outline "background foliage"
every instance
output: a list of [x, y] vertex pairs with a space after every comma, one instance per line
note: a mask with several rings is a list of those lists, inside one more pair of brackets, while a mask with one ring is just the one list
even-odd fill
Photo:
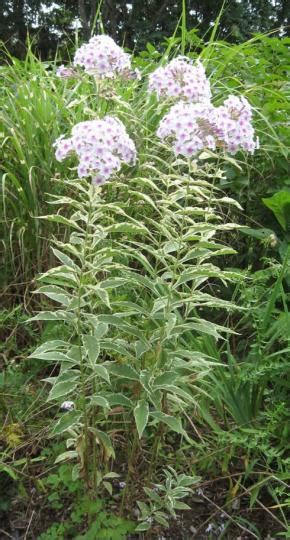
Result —
[[[149, 0], [145, 2], [138, 0], [128, 1], [96, 0], [81, 0], [76, 1], [64, 0], [55, 2], [32, 0], [3, 0], [0, 16], [0, 32], [1, 38], [13, 53], [21, 57], [25, 55], [25, 43], [27, 32], [33, 37], [39, 54], [44, 60], [54, 55], [57, 47], [64, 48], [64, 43], [70, 44], [74, 37], [76, 27], [80, 28], [81, 37], [87, 39], [96, 24], [96, 12], [101, 18], [104, 30], [115, 39], [132, 49], [143, 50], [148, 41], [158, 46], [162, 39], [173, 34], [180, 17], [183, 2], [168, 0]], [[184, 12], [187, 22], [187, 28], [192, 29], [192, 35], [207, 38], [223, 6], [223, 11], [218, 30], [218, 38], [233, 42], [241, 42], [251, 37], [253, 33], [270, 31], [284, 26], [283, 35], [289, 35], [290, 9], [288, 0], [246, 0], [241, 1], [235, 0], [202, 0], [190, 0], [185, 3]]]

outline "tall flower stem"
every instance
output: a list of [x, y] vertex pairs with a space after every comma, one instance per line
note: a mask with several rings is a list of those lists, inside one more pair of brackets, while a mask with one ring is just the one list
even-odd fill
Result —
[[83, 353], [82, 341], [81, 334], [82, 336], [81, 306], [81, 302], [83, 291], [83, 280], [86, 268], [86, 261], [88, 253], [88, 246], [90, 234], [92, 212], [93, 206], [94, 186], [91, 186], [89, 192], [89, 204], [87, 214], [87, 219], [86, 228], [82, 252], [83, 263], [79, 277], [79, 284], [77, 304], [77, 317], [76, 328], [78, 340], [80, 363], [80, 365], [81, 397], [80, 395], [81, 409], [83, 414], [84, 428], [83, 462], [84, 474], [84, 478], [88, 489], [90, 489], [89, 472], [89, 453], [90, 445], [89, 424], [88, 413], [86, 403], [86, 386], [85, 359]]
[[[166, 427], [164, 423], [160, 422], [158, 426], [157, 434], [156, 435], [153, 446], [152, 451], [152, 455], [147, 478], [149, 483], [151, 482], [156, 469], [157, 460], [158, 456], [159, 449], [166, 431]], [[167, 408], [167, 404], [166, 395], [164, 392], [162, 400], [162, 407], [161, 407], [163, 412], [166, 412]]]

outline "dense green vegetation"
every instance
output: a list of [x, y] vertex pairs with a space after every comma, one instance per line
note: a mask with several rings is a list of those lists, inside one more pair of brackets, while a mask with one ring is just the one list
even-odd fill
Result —
[[202, 37], [208, 41], [214, 23], [222, 9], [222, 14], [218, 31], [218, 37], [234, 43], [243, 42], [257, 32], [267, 32], [275, 29], [277, 35], [289, 36], [290, 8], [288, 0], [169, 0], [135, 0], [131, 1], [123, 0], [116, 1], [110, 0], [59, 0], [55, 2], [47, 0], [2, 0], [0, 16], [0, 32], [1, 38], [12, 53], [22, 59], [25, 55], [25, 41], [28, 33], [42, 59], [50, 58], [59, 48], [65, 53], [67, 48], [72, 49], [76, 31], [82, 39], [88, 39], [91, 34], [102, 29], [120, 43], [129, 48], [140, 51], [144, 49], [148, 41], [158, 47], [163, 39], [173, 34], [176, 27], [180, 22], [180, 15], [182, 7], [187, 21], [187, 26], [197, 41]]
[[[0, 438], [0, 497], [1, 534], [46, 540], [73, 538], [90, 540], [105, 538], [289, 538], [289, 447], [290, 425], [289, 400], [289, 229], [290, 183], [289, 168], [290, 128], [286, 121], [289, 111], [289, 38], [258, 36], [237, 45], [215, 40], [217, 25], [208, 42], [198, 41], [194, 32], [185, 32], [185, 19], [180, 36], [167, 39], [162, 52], [151, 44], [134, 58], [134, 66], [141, 70], [142, 80], [113, 81], [98, 87], [89, 75], [63, 81], [55, 76], [56, 62], [42, 63], [29, 50], [23, 62], [3, 51], [1, 99], [2, 175], [1, 190], [3, 270], [0, 278], [3, 287], [0, 414], [3, 425]], [[156, 128], [169, 105], [147, 94], [147, 76], [159, 64], [183, 52], [194, 59], [199, 53], [211, 82], [214, 104], [219, 105], [229, 93], [246, 96], [254, 108], [254, 124], [262, 146], [253, 156], [207, 151], [190, 161], [174, 156], [168, 145], [156, 138]], [[109, 113], [121, 119], [139, 151], [136, 166], [125, 168], [101, 188], [93, 188], [87, 179], [76, 179], [75, 162], [59, 163], [55, 160], [53, 142], [78, 122]], [[60, 406], [66, 400], [73, 400], [75, 408], [66, 412]]]

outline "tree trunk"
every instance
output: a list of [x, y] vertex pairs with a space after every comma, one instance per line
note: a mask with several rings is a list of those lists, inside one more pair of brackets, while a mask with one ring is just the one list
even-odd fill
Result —
[[85, 40], [88, 40], [90, 36], [90, 26], [89, 19], [87, 15], [85, 4], [85, 0], [78, 0], [78, 7], [79, 15], [82, 25], [82, 33]]

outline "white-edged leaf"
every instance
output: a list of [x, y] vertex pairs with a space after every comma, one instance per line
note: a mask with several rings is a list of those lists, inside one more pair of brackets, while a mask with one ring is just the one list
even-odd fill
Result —
[[73, 450], [69, 450], [64, 452], [57, 457], [54, 463], [56, 464], [64, 461], [74, 459], [78, 457], [78, 452]]
[[120, 393], [113, 393], [111, 394], [105, 394], [105, 397], [108, 401], [111, 407], [113, 406], [120, 405], [126, 407], [132, 408], [133, 406], [133, 402], [127, 397]]
[[111, 484], [109, 483], [111, 482], [103, 481], [103, 485], [106, 490], [107, 490], [110, 495], [111, 497], [112, 495], [113, 489]]
[[92, 367], [95, 365], [96, 361], [98, 358], [100, 351], [100, 343], [98, 339], [94, 336], [90, 335], [83, 335], [82, 338], [85, 349], [88, 356], [89, 361]]
[[120, 364], [112, 363], [108, 365], [108, 369], [110, 373], [114, 375], [119, 377], [137, 381], [139, 381], [139, 376], [137, 372], [131, 366], [124, 364]]
[[191, 508], [190, 506], [183, 502], [179, 501], [175, 501], [174, 505], [175, 509], [182, 510], [190, 510]]
[[125, 222], [121, 223], [118, 223], [111, 225], [105, 230], [110, 233], [130, 233], [134, 234], [143, 233], [146, 231], [146, 227], [143, 226], [139, 224], [139, 225], [134, 224]]
[[187, 432], [183, 429], [182, 425], [181, 420], [182, 419], [174, 417], [159, 411], [155, 411], [150, 413], [153, 418], [155, 418], [164, 423], [172, 430], [182, 435], [187, 439], [188, 439]]
[[141, 438], [144, 430], [148, 422], [149, 414], [149, 406], [147, 401], [143, 399], [139, 400], [135, 408], [134, 409], [134, 416], [138, 433], [140, 440]]
[[45, 311], [41, 312], [29, 319], [28, 320], [27, 322], [38, 321], [63, 321], [72, 322], [75, 318], [74, 314], [69, 312], [59, 310], [54, 312], [49, 311]]
[[65, 225], [76, 229], [82, 232], [82, 228], [76, 222], [61, 215], [55, 214], [53, 215], [39, 216], [38, 219], [44, 219], [48, 221], [57, 223]]
[[115, 452], [110, 438], [108, 434], [100, 430], [95, 429], [94, 431], [96, 435], [96, 440], [102, 445], [105, 450], [107, 457], [108, 458], [113, 457], [111, 458], [115, 458]]
[[38, 359], [56, 363], [57, 362], [66, 362], [74, 364], [76, 364], [75, 360], [67, 355], [59, 351], [52, 351], [42, 352], [38, 349], [32, 353], [28, 358], [38, 358]]
[[152, 526], [151, 523], [147, 522], [142, 522], [144, 523], [140, 523], [135, 529], [136, 532], [143, 532], [148, 531], [151, 527]]
[[95, 395], [91, 397], [90, 401], [90, 405], [103, 407], [104, 408], [110, 409], [110, 405], [108, 401], [104, 397], [97, 395]]
[[52, 388], [49, 393], [48, 397], [48, 401], [53, 400], [59, 399], [59, 398], [64, 396], [68, 396], [74, 391], [77, 386], [77, 382], [73, 381], [63, 381], [61, 382], [57, 382]]
[[119, 478], [120, 476], [119, 474], [113, 471], [107, 473], [102, 477], [105, 479], [110, 479]]
[[63, 265], [68, 267], [77, 272], [81, 271], [80, 270], [76, 263], [67, 255], [59, 250], [55, 248], [52, 248], [52, 250], [55, 256]]
[[66, 342], [62, 340], [50, 340], [42, 344], [34, 351], [33, 355], [36, 355], [37, 353], [41, 353], [58, 349], [59, 348], [67, 348], [69, 344]]
[[76, 410], [72, 410], [72, 411], [67, 412], [62, 415], [53, 427], [51, 433], [53, 435], [59, 435], [68, 429], [79, 423], [80, 420], [82, 416], [81, 412]]
[[108, 370], [102, 365], [96, 364], [95, 364], [93, 368], [93, 372], [101, 378], [107, 382], [110, 383], [110, 378]]
[[39, 288], [35, 292], [39, 294], [43, 294], [47, 297], [63, 305], [68, 306], [73, 298], [69, 295], [68, 295], [66, 291], [60, 287], [55, 285], [49, 285], [45, 286], [45, 285]]
[[165, 371], [165, 372], [155, 378], [153, 383], [154, 387], [158, 386], [171, 385], [174, 383], [179, 376], [179, 374], [173, 371]]
[[94, 289], [96, 293], [102, 302], [110, 309], [111, 309], [109, 295], [106, 289], [99, 287], [95, 287]]
[[99, 322], [98, 321], [96, 325], [94, 325], [93, 332], [94, 336], [96, 339], [100, 339], [104, 337], [108, 331], [109, 328], [107, 324], [105, 323]]

